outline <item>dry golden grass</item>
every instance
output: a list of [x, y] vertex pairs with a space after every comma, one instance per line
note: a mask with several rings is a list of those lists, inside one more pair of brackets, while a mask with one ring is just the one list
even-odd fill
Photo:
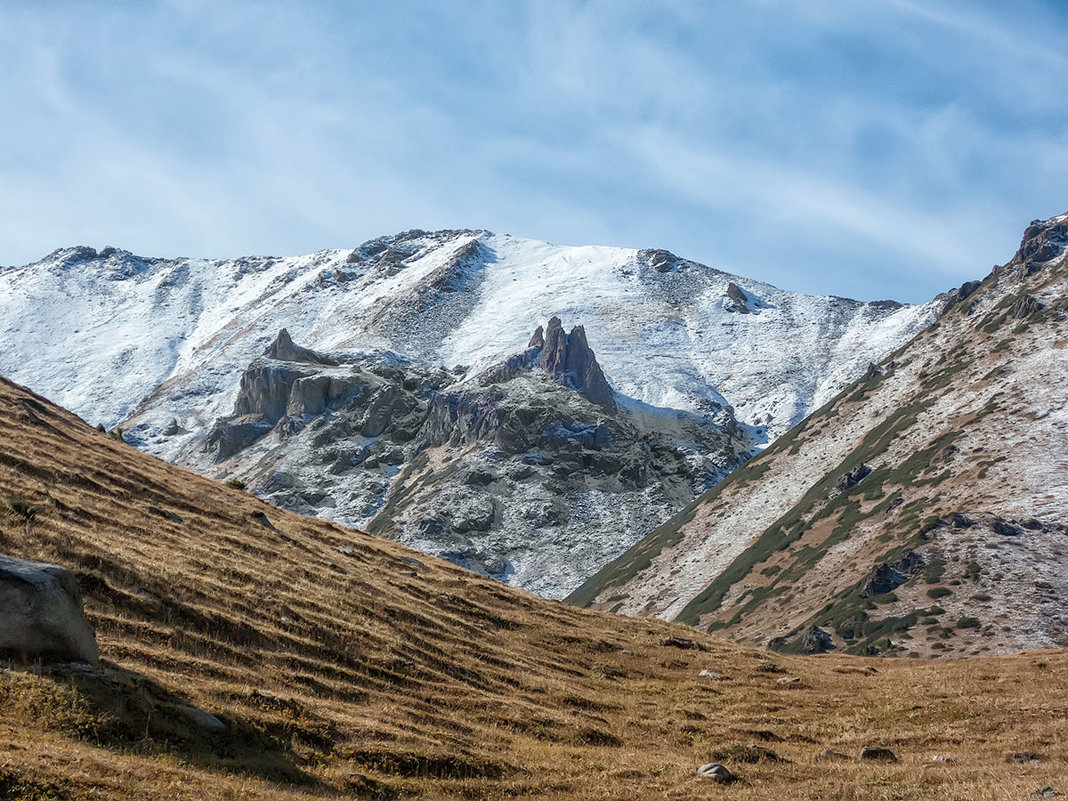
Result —
[[[586, 612], [531, 596], [367, 535], [275, 509], [251, 496], [164, 464], [98, 432], [18, 386], [0, 383], [0, 552], [70, 565], [78, 574], [107, 670], [103, 676], [13, 670], [0, 674], [0, 798], [257, 799], [316, 797], [643, 799], [655, 798], [938, 799], [1023, 799], [1045, 784], [1068, 792], [1068, 655], [1056, 652], [943, 663], [825, 657], [774, 657], [779, 673], [766, 669], [769, 656], [662, 622]], [[717, 752], [749, 743], [763, 745], [787, 761], [728, 762], [742, 780], [726, 788], [698, 779], [694, 769]], [[228, 724], [223, 734], [199, 732], [174, 711], [179, 702], [210, 711]], [[887, 745], [901, 758], [896, 764], [858, 762], [854, 757], [864, 745]], [[1042, 761], [1010, 765], [1006, 752], [1036, 752]], [[32, 520], [6, 507], [14, 497], [37, 509]], [[379, 783], [364, 792], [351, 785], [354, 772]], [[935, 753], [952, 758], [950, 764], [922, 767]], [[827, 747], [850, 756], [845, 760], [820, 759]], [[717, 670], [729, 680], [700, 678], [701, 669]]]

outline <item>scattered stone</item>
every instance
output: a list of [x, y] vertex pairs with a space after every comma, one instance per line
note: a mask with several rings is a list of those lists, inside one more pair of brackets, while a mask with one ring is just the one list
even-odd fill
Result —
[[98, 663], [98, 650], [94, 635], [84, 614], [82, 602], [73, 573], [65, 567], [0, 555], [0, 607], [3, 611], [0, 621], [0, 655], [24, 661]]
[[729, 677], [714, 671], [704, 669], [699, 672], [698, 676], [715, 680], [728, 680]]
[[880, 747], [865, 747], [860, 750], [859, 759], [864, 760], [872, 760], [898, 762], [897, 756], [889, 749]]
[[955, 762], [951, 758], [941, 755], [933, 755], [929, 761], [922, 764], [920, 768], [928, 769], [943, 766]]
[[783, 685], [799, 684], [801, 681], [800, 677], [782, 677], [776, 680], [778, 684]]
[[696, 772], [703, 777], [722, 784], [734, 783], [738, 777], [723, 765], [719, 763], [709, 763], [699, 767]]
[[226, 725], [217, 717], [207, 712], [191, 706], [180, 705], [175, 708], [177, 712], [197, 726], [208, 731], [222, 731], [226, 730]]
[[1014, 752], [1007, 755], [1006, 761], [1018, 764], [1025, 764], [1033, 762], [1040, 762], [1041, 758], [1038, 754], [1031, 752]]
[[776, 663], [771, 661], [765, 661], [760, 663], [757, 667], [759, 671], [769, 673], [780, 673], [785, 672], [783, 668]]
[[830, 748], [826, 748], [821, 754], [821, 758], [833, 760], [845, 760], [849, 759], [848, 755], [835, 751]]
[[1046, 785], [1039, 788], [1035, 791], [1035, 794], [1041, 797], [1056, 797], [1062, 795], [1050, 786]]

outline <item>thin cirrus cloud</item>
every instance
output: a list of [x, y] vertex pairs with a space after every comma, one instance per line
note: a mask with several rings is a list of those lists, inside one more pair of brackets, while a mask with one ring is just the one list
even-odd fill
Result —
[[803, 291], [917, 301], [983, 272], [1009, 256], [1027, 220], [1065, 211], [1068, 180], [1068, 61], [1059, 48], [1068, 30], [1068, 13], [1056, 2], [1004, 5], [894, 0], [866, 4], [761, 2], [746, 4], [591, 1], [351, 4], [195, 1], [96, 4], [12, 1], [0, 13], [0, 263], [24, 263], [68, 243], [110, 244], [156, 255], [285, 254], [348, 245], [413, 226], [486, 228], [561, 242], [669, 248], [690, 258]]

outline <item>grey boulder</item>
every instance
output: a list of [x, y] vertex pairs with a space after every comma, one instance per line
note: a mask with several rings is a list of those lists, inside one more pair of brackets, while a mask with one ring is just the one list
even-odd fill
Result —
[[0, 650], [0, 656], [25, 662], [42, 662], [46, 663], [77, 662], [98, 663], [98, 651], [94, 634], [85, 616], [74, 575], [69, 569], [56, 565], [26, 560], [0, 555]]

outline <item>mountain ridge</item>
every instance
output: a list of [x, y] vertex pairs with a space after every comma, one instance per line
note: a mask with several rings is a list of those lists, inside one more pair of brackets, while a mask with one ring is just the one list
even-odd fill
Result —
[[[1030, 224], [1015, 257], [982, 280], [966, 283], [937, 321], [693, 505], [591, 579], [571, 600], [633, 614], [652, 614], [714, 628], [750, 642], [783, 638], [794, 646], [806, 625], [825, 626], [838, 648], [929, 653], [1062, 645], [1068, 642], [1068, 621], [1055, 610], [1068, 594], [1063, 579], [1065, 520], [1068, 509], [1068, 467], [1056, 456], [1068, 449], [1068, 422], [1059, 382], [1065, 373], [1068, 281], [1064, 252], [1068, 239], [1068, 214]], [[878, 576], [896, 578], [879, 593], [868, 589]], [[898, 559], [912, 559], [910, 570], [895, 568]]]

